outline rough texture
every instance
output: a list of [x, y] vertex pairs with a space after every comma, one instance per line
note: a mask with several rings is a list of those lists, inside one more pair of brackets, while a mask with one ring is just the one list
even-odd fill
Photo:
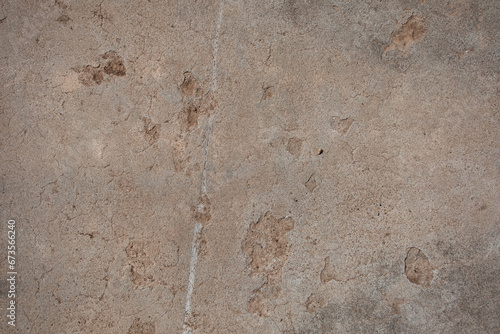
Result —
[[[500, 139], [500, 1], [390, 0], [168, 1], [144, 0], [40, 0], [0, 2], [0, 101], [1, 163], [0, 192], [0, 333], [477, 333], [500, 333]], [[7, 326], [7, 222], [10, 218], [17, 221], [17, 327]]]
[[429, 288], [434, 276], [434, 269], [426, 255], [422, 251], [417, 248], [412, 247], [408, 252], [405, 261], [405, 269], [406, 275], [409, 281], [415, 284], [421, 285], [426, 288]]
[[278, 219], [268, 212], [256, 222], [251, 224], [248, 230], [247, 235], [242, 243], [242, 251], [248, 258], [247, 262], [252, 276], [259, 276], [263, 278], [264, 282], [261, 287], [253, 291], [253, 295], [249, 302], [249, 312], [268, 317], [275, 306], [273, 301], [281, 294], [282, 278], [282, 270], [288, 258], [290, 249], [288, 242], [287, 233], [293, 229], [294, 225], [293, 219], [289, 217]]

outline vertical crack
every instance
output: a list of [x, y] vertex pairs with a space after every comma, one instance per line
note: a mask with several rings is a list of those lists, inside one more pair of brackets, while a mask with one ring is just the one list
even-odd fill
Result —
[[[197, 214], [194, 228], [191, 254], [190, 267], [186, 297], [185, 312], [183, 327], [183, 334], [188, 334], [192, 333], [192, 308], [191, 299], [194, 289], [196, 268], [200, 249], [200, 237], [203, 230], [203, 222], [201, 222], [199, 217]], [[200, 201], [198, 206], [203, 210], [206, 203], [203, 199], [207, 198], [207, 168], [210, 139], [215, 119], [217, 115], [217, 106], [214, 113], [215, 114], [209, 117], [205, 132], [206, 140], [205, 138], [204, 156], [201, 180], [200, 195]], [[212, 72], [211, 89], [213, 95], [216, 92], [217, 88], [217, 66], [218, 44], [223, 14], [223, 0], [220, 0], [214, 41], [213, 42], [213, 51]]]

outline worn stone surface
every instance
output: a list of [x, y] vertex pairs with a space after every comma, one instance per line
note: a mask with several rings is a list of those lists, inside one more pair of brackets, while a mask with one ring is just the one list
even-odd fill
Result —
[[413, 247], [408, 250], [407, 256], [405, 260], [405, 269], [406, 275], [409, 281], [415, 284], [420, 285], [426, 288], [429, 288], [434, 276], [434, 269], [426, 255], [420, 250], [417, 248]]
[[[494, 0], [284, 1], [103, 1], [43, 0], [0, 2], [0, 113], [1, 144], [0, 213], [0, 277], [0, 333], [500, 333], [500, 317], [500, 87], [500, 2]], [[7, 325], [7, 220], [17, 220], [17, 260], [16, 328]]]

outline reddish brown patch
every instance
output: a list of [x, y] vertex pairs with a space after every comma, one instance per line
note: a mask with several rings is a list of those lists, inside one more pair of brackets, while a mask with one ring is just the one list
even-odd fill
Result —
[[385, 49], [384, 53], [392, 50], [396, 50], [402, 52], [406, 52], [410, 46], [414, 43], [418, 41], [423, 37], [426, 32], [425, 23], [425, 17], [418, 15], [412, 15], [399, 29], [395, 31], [391, 34], [390, 43]]
[[425, 288], [429, 288], [434, 275], [433, 272], [434, 268], [431, 264], [427, 256], [418, 248], [413, 247], [408, 250], [407, 256], [405, 260], [405, 269], [406, 275], [408, 279], [411, 283], [420, 285]]

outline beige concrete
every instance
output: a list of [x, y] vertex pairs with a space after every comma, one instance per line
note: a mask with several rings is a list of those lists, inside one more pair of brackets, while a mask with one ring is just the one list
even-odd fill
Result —
[[[284, 1], [110, 1], [0, 1], [0, 74], [1, 146], [0, 213], [1, 333], [442, 333], [500, 333], [500, 145], [499, 108], [500, 2], [494, 0]], [[7, 324], [7, 220], [16, 219], [17, 312], [15, 329]]]

